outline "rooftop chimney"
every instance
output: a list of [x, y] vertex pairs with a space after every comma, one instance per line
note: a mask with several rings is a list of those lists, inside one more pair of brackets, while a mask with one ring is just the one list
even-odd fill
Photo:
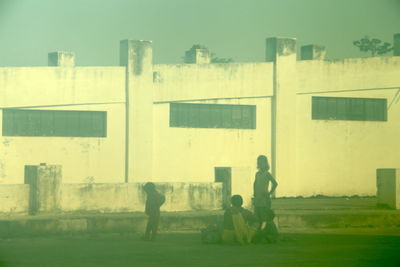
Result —
[[325, 46], [319, 45], [306, 45], [301, 47], [301, 60], [324, 60], [326, 55], [326, 51]]
[[198, 45], [193, 45], [191, 49], [185, 52], [185, 63], [194, 64], [209, 64], [211, 61], [211, 53], [209, 49], [205, 47], [202, 47]]
[[59, 51], [55, 52], [52, 52], [48, 54], [48, 66], [67, 67], [74, 67], [75, 65], [75, 54], [72, 52], [68, 52]]

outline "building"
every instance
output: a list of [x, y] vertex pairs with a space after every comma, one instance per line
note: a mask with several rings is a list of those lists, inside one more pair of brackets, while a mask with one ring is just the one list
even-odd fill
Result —
[[400, 161], [400, 33], [394, 36], [394, 57], [356, 58], [330, 61], [324, 59], [325, 48], [314, 45], [301, 47], [301, 60], [297, 60], [296, 40], [292, 38], [266, 38], [266, 61], [257, 63], [230, 63], [210, 64], [209, 53], [200, 49], [193, 57], [193, 64], [152, 64], [152, 42], [125, 40], [120, 43], [120, 66], [104, 67], [76, 67], [74, 54], [69, 52], [49, 53], [49, 67], [0, 67], [0, 133], [0, 184], [20, 184], [24, 182], [24, 165], [43, 163], [63, 165], [63, 181], [69, 183], [113, 183], [154, 181], [159, 182], [223, 182], [225, 193], [240, 193], [250, 199], [257, 155], [264, 154], [269, 157], [273, 172], [279, 184], [276, 196], [308, 196], [320, 194], [332, 196], [355, 195], [374, 195], [376, 190], [375, 172], [377, 168], [399, 168]]

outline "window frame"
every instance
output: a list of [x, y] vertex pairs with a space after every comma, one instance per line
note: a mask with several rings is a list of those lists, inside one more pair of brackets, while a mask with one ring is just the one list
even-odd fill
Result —
[[[176, 128], [195, 128], [218, 129], [240, 129], [247, 130], [256, 129], [256, 105], [241, 105], [223, 104], [175, 103], [169, 103], [169, 127]], [[245, 112], [247, 116], [244, 116]], [[186, 121], [184, 118], [186, 115]], [[234, 119], [236, 115], [237, 119]]]
[[312, 96], [311, 103], [311, 120], [331, 120], [354, 121], [370, 121], [383, 122], [388, 121], [387, 114], [387, 98], [368, 98], [346, 97], [334, 97]]
[[107, 137], [107, 111], [77, 110], [53, 110], [31, 109], [24, 109], [6, 108], [2, 110], [2, 136], [17, 137], [76, 137], [103, 138]]

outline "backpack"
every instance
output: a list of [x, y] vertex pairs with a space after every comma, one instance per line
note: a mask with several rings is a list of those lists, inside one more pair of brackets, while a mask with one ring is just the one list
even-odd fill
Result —
[[158, 193], [158, 202], [159, 206], [162, 206], [165, 202], [166, 199], [164, 195], [160, 193]]

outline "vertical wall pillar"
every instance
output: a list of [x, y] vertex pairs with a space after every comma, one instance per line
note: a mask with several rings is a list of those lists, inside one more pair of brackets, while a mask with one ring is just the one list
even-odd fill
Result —
[[75, 54], [72, 52], [68, 52], [56, 51], [58, 52], [54, 52], [48, 53], [48, 66], [67, 67], [74, 67], [75, 65]]
[[398, 34], [394, 34], [393, 47], [394, 45], [393, 54], [395, 56], [400, 56], [400, 33], [396, 33]]
[[126, 67], [126, 151], [125, 156], [126, 160], [125, 177], [125, 182], [135, 182], [148, 180], [152, 175], [153, 112], [153, 77], [152, 54], [152, 42], [140, 40], [124, 40], [120, 42], [120, 65]]
[[400, 209], [400, 169], [377, 169], [376, 173], [377, 191], [377, 206], [385, 206], [394, 209]]
[[62, 179], [61, 166], [57, 165], [47, 165], [43, 163], [38, 166], [25, 166], [25, 171], [24, 176], [25, 184], [30, 184], [29, 214], [33, 215], [38, 213], [45, 212], [55, 212], [60, 211], [60, 202], [61, 194], [60, 194]]
[[270, 158], [272, 171], [277, 180], [280, 185], [277, 191], [278, 195], [295, 195], [296, 193], [296, 138], [296, 100], [297, 82], [296, 59], [296, 39], [292, 38], [286, 38], [275, 37], [266, 39], [266, 62], [274, 62], [274, 89], [271, 108], [271, 120], [272, 124], [271, 143], [271, 153]]

